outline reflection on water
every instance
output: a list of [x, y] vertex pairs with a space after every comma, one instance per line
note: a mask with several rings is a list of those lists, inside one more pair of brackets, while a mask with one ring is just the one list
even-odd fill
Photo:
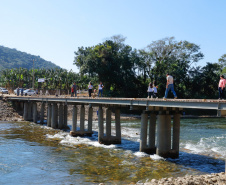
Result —
[[[140, 182], [144, 182], [149, 179], [155, 178], [158, 179], [163, 177], [178, 176], [182, 176], [188, 174], [202, 174], [210, 171], [208, 166], [203, 166], [206, 170], [196, 168], [190, 163], [197, 162], [195, 156], [190, 156], [186, 153], [180, 152], [180, 159], [176, 160], [154, 160], [148, 155], [136, 155], [129, 145], [137, 145], [136, 138], [135, 141], [129, 141], [124, 139], [121, 146], [111, 147], [101, 147], [97, 146], [97, 134], [90, 138], [73, 138], [69, 136], [67, 132], [52, 129], [47, 127], [29, 123], [0, 123], [0, 184], [25, 184], [91, 184], [98, 184], [102, 182], [106, 184], [124, 184]], [[223, 169], [224, 162], [220, 160], [216, 160], [214, 165], [218, 165], [214, 172]], [[133, 128], [137, 128], [137, 124], [127, 123], [126, 122], [121, 125], [132, 128], [132, 132], [139, 132]], [[183, 126], [186, 131], [188, 123], [185, 122]], [[195, 161], [190, 161], [192, 157]]]

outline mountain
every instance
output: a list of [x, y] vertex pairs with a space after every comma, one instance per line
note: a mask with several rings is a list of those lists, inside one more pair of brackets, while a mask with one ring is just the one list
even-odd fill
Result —
[[37, 68], [42, 69], [40, 68], [51, 69], [60, 68], [60, 67], [49, 61], [47, 61], [43, 59], [39, 56], [32, 55], [25, 52], [22, 52], [15, 49], [7, 48], [9, 47], [0, 46], [0, 70], [8, 68], [8, 69], [15, 68], [23, 68], [32, 69], [33, 67], [33, 59], [34, 61], [34, 68]]

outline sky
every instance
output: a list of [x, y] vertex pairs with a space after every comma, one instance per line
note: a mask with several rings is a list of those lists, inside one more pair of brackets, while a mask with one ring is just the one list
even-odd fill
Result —
[[201, 50], [205, 58], [196, 64], [203, 66], [208, 62], [215, 63], [224, 54], [226, 54], [226, 0], [110, 0], [11, 0], [0, 0], [0, 45], [7, 47], [16, 49], [33, 55], [37, 55], [46, 60], [54, 63], [65, 69], [79, 72], [79, 68], [72, 64], [75, 56], [74, 52], [78, 50], [78, 47], [87, 47], [96, 45], [115, 35], [122, 35], [127, 38], [125, 43], [135, 49], [143, 49], [153, 42], [168, 37], [175, 37], [176, 41], [186, 40], [200, 46]]

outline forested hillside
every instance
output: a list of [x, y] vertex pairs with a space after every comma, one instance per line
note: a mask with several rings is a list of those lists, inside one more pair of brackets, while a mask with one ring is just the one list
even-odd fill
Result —
[[60, 68], [60, 67], [49, 61], [43, 60], [45, 59], [40, 58], [40, 56], [36, 56], [29, 54], [25, 52], [17, 51], [19, 50], [9, 48], [2, 46], [0, 46], [0, 70], [4, 69], [21, 68], [19, 67], [23, 68], [32, 69], [33, 67], [33, 60], [35, 61], [34, 64], [34, 68], [40, 68], [51, 69]]

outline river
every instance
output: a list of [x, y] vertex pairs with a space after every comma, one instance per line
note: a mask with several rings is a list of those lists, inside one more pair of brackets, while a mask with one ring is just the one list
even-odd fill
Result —
[[[188, 175], [196, 175], [223, 172], [225, 171], [226, 145], [226, 118], [203, 118], [199, 119], [181, 119], [180, 150], [179, 159], [165, 159], [155, 155], [150, 155], [139, 152], [140, 120], [122, 122], [122, 145], [102, 145], [98, 143], [97, 122], [93, 122], [93, 127], [94, 133], [92, 137], [71, 137], [68, 131], [55, 130], [44, 125], [25, 122], [0, 122], [0, 184], [12, 185], [41, 184], [62, 184], [66, 185], [73, 184], [97, 184], [101, 183], [110, 184], [126, 184], [149, 181], [154, 178], [173, 177]], [[71, 127], [71, 121], [68, 126]]]

